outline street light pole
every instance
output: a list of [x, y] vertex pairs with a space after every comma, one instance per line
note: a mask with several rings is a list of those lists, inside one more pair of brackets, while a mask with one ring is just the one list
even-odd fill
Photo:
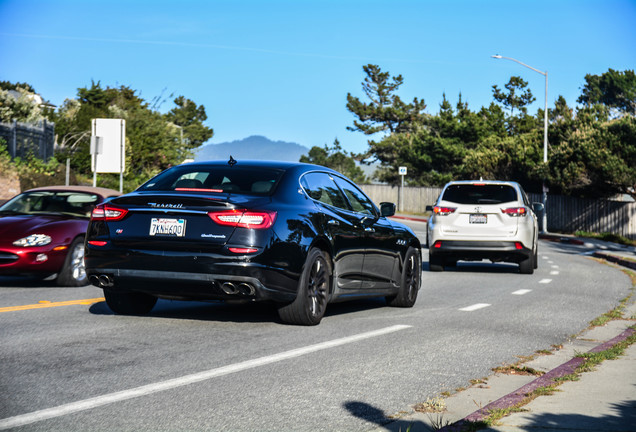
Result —
[[[544, 132], [543, 155], [543, 161], [547, 166], [548, 158], [548, 72], [541, 71], [522, 62], [513, 58], [497, 55], [493, 55], [490, 57], [497, 59], [505, 59], [513, 61], [538, 73], [544, 75], [545, 79], [545, 91], [544, 114]], [[542, 198], [544, 209], [543, 208], [542, 225], [542, 233], [547, 233], [547, 189], [544, 177], [542, 187]]]

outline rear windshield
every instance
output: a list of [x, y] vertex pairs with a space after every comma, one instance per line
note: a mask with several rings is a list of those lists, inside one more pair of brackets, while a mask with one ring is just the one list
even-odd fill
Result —
[[139, 191], [172, 191], [226, 193], [258, 195], [270, 195], [283, 174], [282, 170], [266, 168], [255, 168], [212, 166], [208, 167], [190, 166], [186, 164], [165, 171], [138, 188]]
[[517, 201], [517, 194], [514, 187], [507, 185], [485, 185], [463, 184], [449, 185], [444, 192], [441, 200], [462, 204], [496, 204]]

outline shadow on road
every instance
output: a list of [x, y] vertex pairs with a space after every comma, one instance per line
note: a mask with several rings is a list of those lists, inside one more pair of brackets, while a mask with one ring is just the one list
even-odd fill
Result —
[[354, 416], [361, 419], [375, 424], [381, 427], [391, 424], [387, 430], [396, 431], [406, 431], [410, 430], [425, 431], [433, 431], [425, 423], [418, 421], [400, 419], [396, 420], [389, 417], [382, 410], [364, 402], [354, 401], [349, 401], [344, 404], [344, 407]]
[[[162, 318], [219, 322], [252, 323], [268, 322], [282, 324], [278, 316], [276, 306], [270, 303], [255, 303], [235, 304], [218, 301], [203, 302], [168, 300], [159, 299], [155, 307], [147, 316], [155, 318]], [[387, 307], [384, 298], [374, 298], [342, 303], [329, 304], [324, 319], [335, 316], [360, 312]], [[97, 315], [115, 315], [104, 301], [91, 305], [89, 309], [90, 313]]]

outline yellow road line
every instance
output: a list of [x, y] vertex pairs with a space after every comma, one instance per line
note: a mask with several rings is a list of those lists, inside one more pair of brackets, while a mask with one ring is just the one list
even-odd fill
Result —
[[78, 305], [89, 305], [106, 300], [102, 297], [98, 298], [86, 299], [78, 300], [74, 300], [58, 302], [46, 302], [44, 301], [38, 304], [24, 305], [20, 306], [4, 307], [0, 308], [0, 313], [43, 308], [57, 307], [61, 306]]

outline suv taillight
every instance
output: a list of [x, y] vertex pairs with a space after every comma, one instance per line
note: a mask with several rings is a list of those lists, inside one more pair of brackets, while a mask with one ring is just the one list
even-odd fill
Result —
[[502, 213], [509, 215], [507, 216], [516, 217], [525, 216], [527, 215], [527, 211], [526, 207], [512, 207], [514, 208], [509, 208], [501, 209]]
[[441, 216], [445, 216], [451, 214], [455, 212], [456, 208], [448, 207], [434, 206], [433, 209], [434, 214]]

